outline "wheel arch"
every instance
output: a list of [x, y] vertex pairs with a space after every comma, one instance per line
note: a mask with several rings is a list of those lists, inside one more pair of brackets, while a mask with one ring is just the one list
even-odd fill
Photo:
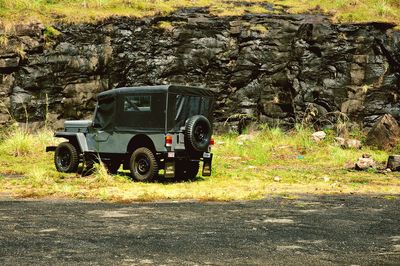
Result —
[[134, 151], [138, 148], [143, 147], [149, 148], [154, 154], [156, 153], [156, 149], [153, 141], [150, 137], [144, 134], [139, 134], [132, 137], [127, 146], [127, 150], [128, 154], [133, 152]]
[[84, 134], [83, 133], [79, 133], [61, 132], [56, 132], [54, 135], [54, 137], [59, 138], [63, 138], [67, 140], [78, 149], [78, 152], [82, 153], [88, 151], [88, 148], [86, 139]]

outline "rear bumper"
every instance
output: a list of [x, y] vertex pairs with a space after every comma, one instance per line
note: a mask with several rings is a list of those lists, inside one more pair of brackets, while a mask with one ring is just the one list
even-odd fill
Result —
[[202, 171], [202, 176], [211, 176], [212, 172], [212, 166], [213, 154], [211, 153], [206, 152], [202, 154], [200, 155], [202, 156], [193, 156], [193, 157], [182, 154], [176, 154], [173, 152], [169, 152], [164, 155], [165, 168], [165, 177], [170, 178], [174, 177], [175, 175], [175, 162], [185, 160], [203, 162]]

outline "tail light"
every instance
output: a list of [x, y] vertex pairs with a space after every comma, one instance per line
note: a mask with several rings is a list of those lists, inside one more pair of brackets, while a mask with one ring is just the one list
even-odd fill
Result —
[[171, 147], [172, 145], [173, 139], [171, 135], [166, 135], [165, 138], [165, 143], [166, 147]]
[[213, 137], [211, 137], [210, 142], [210, 146], [213, 146], [215, 143], [215, 141]]

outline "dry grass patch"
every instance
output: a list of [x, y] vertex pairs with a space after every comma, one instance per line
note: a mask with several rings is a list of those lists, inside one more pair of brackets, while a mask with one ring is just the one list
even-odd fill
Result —
[[[332, 144], [333, 132], [328, 132], [328, 139], [317, 144], [310, 139], [310, 130], [301, 128], [288, 132], [273, 128], [265, 128], [264, 130], [250, 134], [246, 137], [240, 137], [235, 134], [217, 136], [217, 143], [214, 149], [215, 157], [212, 176], [195, 180], [191, 182], [178, 182], [162, 179], [155, 183], [143, 183], [131, 181], [128, 172], [119, 172], [119, 175], [110, 176], [103, 165], [97, 165], [93, 174], [86, 176], [58, 173], [53, 165], [53, 153], [44, 153], [45, 146], [55, 141], [48, 132], [22, 136], [28, 139], [30, 149], [20, 148], [18, 130], [0, 142], [0, 194], [9, 193], [16, 197], [41, 197], [88, 199], [123, 202], [140, 201], [177, 200], [221, 201], [261, 199], [269, 195], [279, 195], [344, 193], [400, 194], [400, 175], [396, 173], [383, 174], [376, 171], [357, 172], [348, 168], [364, 153], [370, 153], [375, 160], [383, 166], [387, 158], [387, 153], [366, 148], [362, 150], [345, 150]], [[11, 152], [10, 147], [16, 147], [19, 152]]]
[[[121, 16], [142, 17], [168, 14], [180, 8], [191, 7], [207, 7], [214, 16], [238, 16], [248, 13], [258, 14], [263, 13], [280, 13], [282, 9], [290, 13], [304, 13], [311, 12], [332, 14], [335, 22], [368, 22], [372, 21], [389, 22], [400, 24], [400, 5], [398, 0], [334, 0], [330, 1], [324, 0], [270, 0], [266, 1], [258, 0], [218, 0], [214, 1], [208, 0], [156, 0], [152, 1], [146, 0], [54, 0], [50, 1], [42, 0], [0, 0], [0, 15], [2, 24], [10, 29], [14, 23], [41, 21], [46, 24], [57, 22], [75, 23], [80, 22], [94, 22], [117, 15]], [[278, 8], [274, 10], [269, 7], [274, 5]]]

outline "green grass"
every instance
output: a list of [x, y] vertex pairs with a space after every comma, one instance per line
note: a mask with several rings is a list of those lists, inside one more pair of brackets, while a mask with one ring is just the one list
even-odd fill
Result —
[[[208, 7], [211, 13], [218, 16], [231, 16], [242, 15], [246, 13], [279, 13], [279, 11], [271, 11], [266, 9], [262, 4], [269, 3], [284, 7], [283, 9], [293, 13], [300, 13], [315, 12], [332, 14], [334, 22], [368, 22], [372, 21], [391, 22], [400, 25], [400, 4], [398, 0], [280, 0], [271, 0], [267, 1], [257, 0], [232, 0], [228, 1], [224, 0], [152, 0], [0, 0], [0, 18], [4, 28], [12, 30], [13, 24], [22, 22], [41, 21], [46, 24], [51, 24], [55, 22], [91, 22], [104, 19], [115, 15], [137, 17], [160, 15], [164, 15], [184, 7]], [[239, 4], [242, 2], [249, 2], [253, 4], [249, 6]]]
[[310, 130], [301, 128], [288, 132], [275, 128], [266, 127], [263, 131], [249, 133], [251, 137], [244, 138], [233, 134], [216, 136], [217, 142], [214, 148], [215, 157], [212, 177], [199, 178], [191, 182], [176, 182], [164, 179], [154, 183], [141, 183], [131, 181], [128, 172], [121, 172], [116, 176], [110, 176], [101, 165], [97, 167], [92, 175], [83, 177], [78, 174], [63, 174], [56, 171], [53, 162], [53, 153], [44, 153], [45, 145], [56, 144], [60, 141], [52, 138], [51, 132], [46, 131], [33, 135], [24, 133], [16, 129], [0, 142], [0, 194], [7, 193], [14, 197], [90, 199], [121, 202], [167, 200], [194, 200], [205, 201], [216, 200], [220, 201], [260, 199], [270, 195], [282, 195], [291, 196], [300, 194], [370, 193], [386, 195], [390, 194], [395, 195], [400, 193], [400, 175], [396, 173], [383, 174], [376, 171], [357, 172], [351, 169], [358, 157], [365, 153], [370, 153], [382, 169], [389, 154], [385, 152], [365, 148], [361, 150], [343, 149], [333, 144], [331, 134], [324, 142], [316, 143], [310, 139]]

